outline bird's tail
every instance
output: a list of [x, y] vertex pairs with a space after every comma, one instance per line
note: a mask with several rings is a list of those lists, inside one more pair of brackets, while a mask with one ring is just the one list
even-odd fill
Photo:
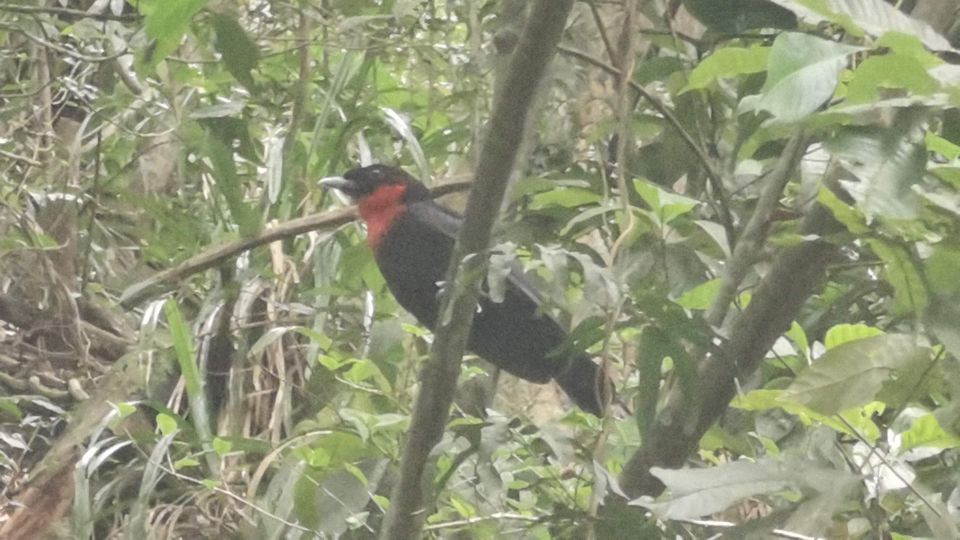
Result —
[[602, 415], [604, 405], [607, 401], [607, 393], [612, 391], [612, 387], [598, 365], [584, 354], [573, 359], [567, 369], [555, 376], [555, 379], [568, 396], [583, 410], [597, 416]]

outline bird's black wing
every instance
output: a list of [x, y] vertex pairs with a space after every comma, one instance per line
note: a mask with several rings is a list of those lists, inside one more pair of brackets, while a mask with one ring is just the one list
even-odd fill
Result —
[[[462, 225], [463, 219], [461, 215], [449, 209], [430, 201], [425, 201], [412, 204], [408, 211], [413, 218], [434, 227], [449, 239], [452, 253], [452, 244]], [[525, 296], [531, 301], [539, 305], [543, 302], [543, 298], [532, 283], [524, 274], [522, 267], [517, 261], [510, 265], [510, 272], [507, 278], [510, 287]]]
[[[597, 383], [598, 367], [584, 354], [560, 357], [555, 354], [568, 335], [557, 322], [541, 311], [542, 302], [535, 288], [523, 274], [519, 264], [513, 264], [502, 301], [496, 303], [487, 295], [481, 296], [468, 343], [468, 349], [508, 372], [527, 380], [543, 383], [554, 377], [580, 407], [599, 415], [601, 401]], [[397, 301], [427, 327], [434, 329], [438, 317], [439, 283], [445, 278], [456, 235], [462, 223], [459, 215], [430, 201], [411, 203], [406, 212], [397, 217], [377, 249], [377, 262]]]

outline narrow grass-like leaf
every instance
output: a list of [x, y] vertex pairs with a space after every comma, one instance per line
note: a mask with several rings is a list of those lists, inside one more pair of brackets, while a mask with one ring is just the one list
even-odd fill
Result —
[[191, 421], [199, 436], [211, 474], [218, 475], [219, 463], [216, 455], [211, 448], [212, 434], [209, 423], [209, 417], [204, 389], [204, 379], [197, 364], [192, 337], [187, 326], [175, 301], [171, 299], [164, 304], [164, 312], [167, 319], [178, 363], [185, 382], [190, 407]]

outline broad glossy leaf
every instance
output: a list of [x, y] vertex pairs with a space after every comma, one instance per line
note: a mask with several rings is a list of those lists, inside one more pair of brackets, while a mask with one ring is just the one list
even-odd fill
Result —
[[757, 495], [778, 493], [784, 490], [797, 487], [811, 488], [817, 491], [826, 491], [837, 486], [837, 481], [843, 478], [844, 474], [835, 470], [827, 470], [810, 463], [779, 463], [769, 460], [760, 462], [738, 461], [706, 469], [687, 469], [673, 470], [656, 467], [650, 471], [668, 487], [669, 495], [667, 499], [654, 502], [647, 500], [635, 500], [629, 504], [647, 507], [664, 519], [693, 519], [722, 511], [744, 498]]
[[929, 348], [917, 346], [912, 335], [888, 334], [849, 342], [829, 350], [798, 376], [788, 389], [783, 398], [803, 404], [823, 414], [832, 414], [861, 406], [878, 398], [878, 393], [882, 386], [896, 371], [910, 369], [918, 365], [929, 357]]
[[840, 324], [830, 328], [826, 333], [824, 340], [824, 345], [828, 351], [846, 343], [869, 338], [884, 335], [883, 330], [863, 324]]
[[917, 36], [932, 50], [952, 50], [949, 42], [927, 24], [910, 17], [883, 0], [771, 0], [772, 2], [790, 10], [803, 20], [814, 25], [827, 22], [839, 25], [856, 36], [860, 36], [866, 33], [879, 37], [889, 31], [894, 31]]
[[674, 219], [690, 212], [701, 203], [697, 200], [668, 191], [653, 183], [637, 179], [633, 184], [636, 191], [652, 208], [652, 212], [657, 218], [660, 224], [668, 224]]
[[719, 79], [760, 72], [766, 69], [771, 48], [755, 46], [750, 48], [734, 47], [727, 47], [719, 49], [699, 63], [691, 72], [687, 84], [679, 93], [695, 89], [706, 88]]
[[716, 296], [722, 281], [718, 278], [703, 283], [683, 293], [677, 301], [678, 304], [686, 308], [704, 310], [710, 306]]
[[960, 447], [960, 436], [946, 432], [941, 426], [934, 414], [927, 414], [913, 421], [910, 427], [901, 434], [901, 450], [905, 451], [919, 447], [929, 447], [943, 449]]
[[906, 125], [902, 127], [881, 128], [869, 127], [853, 127], [840, 130], [837, 136], [827, 142], [826, 147], [834, 156], [838, 157], [842, 166], [858, 178], [857, 182], [845, 181], [843, 185], [868, 217], [884, 217], [896, 219], [908, 219], [916, 217], [920, 200], [910, 188], [922, 178], [927, 162], [926, 148], [922, 140], [922, 133], [914, 126]]
[[863, 48], [822, 39], [810, 35], [795, 33], [785, 33], [778, 36], [774, 42], [769, 58], [767, 80], [760, 94], [742, 99], [740, 111], [767, 111], [780, 121], [789, 122], [799, 120], [812, 113], [833, 96], [842, 70], [846, 65], [848, 56]]
[[847, 86], [846, 99], [850, 104], [867, 103], [877, 100], [885, 89], [898, 89], [920, 95], [928, 95], [939, 89], [940, 85], [936, 79], [930, 75], [920, 61], [913, 57], [900, 54], [889, 54], [880, 56], [873, 56], [866, 59], [855, 69]]

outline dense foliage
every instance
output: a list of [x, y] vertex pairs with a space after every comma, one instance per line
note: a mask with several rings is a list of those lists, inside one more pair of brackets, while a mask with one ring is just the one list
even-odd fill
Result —
[[[493, 295], [515, 261], [539, 287], [553, 316], [571, 329], [571, 345], [593, 353], [615, 380], [616, 396], [604, 419], [578, 411], [552, 386], [529, 385], [468, 357], [452, 419], [431, 458], [426, 481], [433, 493], [424, 528], [426, 537], [699, 538], [730, 531], [760, 537], [960, 537], [960, 113], [960, 74], [956, 7], [947, 2], [860, 0], [641, 1], [635, 23], [623, 25], [629, 1], [577, 3], [537, 99], [491, 259], [487, 285]], [[382, 522], [419, 387], [418, 372], [433, 337], [397, 306], [343, 201], [317, 187], [317, 180], [369, 161], [399, 164], [431, 186], [472, 180], [494, 100], [511, 100], [498, 86], [524, 24], [526, 2], [149, 0], [71, 1], [40, 6], [0, 3], [0, 516], [0, 537], [35, 529], [4, 530], [37, 508], [68, 537], [370, 538]], [[464, 196], [453, 192], [439, 200], [460, 208]]]

